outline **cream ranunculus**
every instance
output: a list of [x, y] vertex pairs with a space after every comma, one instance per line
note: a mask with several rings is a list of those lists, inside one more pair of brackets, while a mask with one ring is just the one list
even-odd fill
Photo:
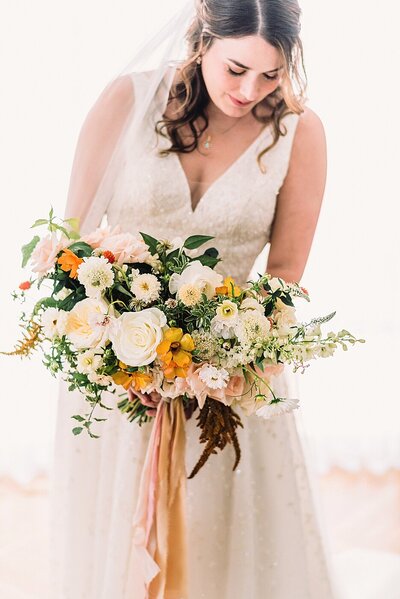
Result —
[[243, 300], [240, 306], [240, 310], [244, 311], [247, 310], [255, 310], [259, 312], [263, 315], [265, 314], [265, 309], [263, 305], [259, 303], [256, 299], [249, 297]]
[[103, 301], [91, 298], [87, 298], [77, 303], [74, 307], [68, 314], [66, 325], [66, 333], [72, 344], [78, 349], [86, 349], [100, 347], [108, 340], [108, 328], [109, 317], [107, 316], [108, 308], [107, 304]]
[[200, 261], [194, 260], [185, 268], [181, 274], [174, 273], [171, 277], [169, 283], [169, 289], [172, 294], [177, 293], [183, 285], [191, 284], [196, 287], [210, 299], [215, 295], [215, 288], [221, 286], [223, 281], [223, 277], [207, 266], [202, 265]]
[[112, 342], [114, 351], [119, 360], [120, 360], [129, 366], [136, 367], [147, 365], [154, 361], [157, 356], [156, 349], [163, 338], [163, 329], [166, 325], [167, 321], [165, 314], [157, 308], [148, 308], [138, 312], [128, 312], [124, 313], [118, 318], [114, 320], [110, 333], [110, 339]]

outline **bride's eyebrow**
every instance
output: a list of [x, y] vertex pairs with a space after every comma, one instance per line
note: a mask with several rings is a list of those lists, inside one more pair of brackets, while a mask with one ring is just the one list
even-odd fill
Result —
[[[250, 67], [246, 66], [235, 60], [234, 59], [228, 58], [228, 60], [232, 62], [237, 66], [246, 70], [250, 70]], [[263, 74], [268, 74], [273, 73], [281, 69], [283, 67], [277, 67], [277, 68], [267, 71]]]

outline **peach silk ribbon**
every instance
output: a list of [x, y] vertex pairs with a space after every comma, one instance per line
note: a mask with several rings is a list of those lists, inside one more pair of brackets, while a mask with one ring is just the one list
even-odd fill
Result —
[[185, 509], [186, 487], [185, 450], [185, 415], [181, 399], [177, 398], [169, 402], [161, 401], [157, 408], [157, 412], [147, 450], [140, 483], [138, 502], [133, 523], [133, 557], [142, 575], [144, 595], [145, 599], [188, 599], [187, 566], [187, 546]]

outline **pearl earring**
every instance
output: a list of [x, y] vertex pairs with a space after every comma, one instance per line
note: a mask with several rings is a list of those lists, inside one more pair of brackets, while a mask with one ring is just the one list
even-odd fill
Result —
[[202, 57], [200, 56], [196, 59], [196, 63], [199, 65], [201, 65], [202, 61]]

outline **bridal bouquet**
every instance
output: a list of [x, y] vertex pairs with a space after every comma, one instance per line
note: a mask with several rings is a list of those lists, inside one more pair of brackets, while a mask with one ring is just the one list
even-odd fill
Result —
[[23, 267], [30, 263], [32, 275], [14, 296], [24, 299], [28, 290], [34, 285], [41, 291], [46, 290], [29, 315], [21, 317], [24, 335], [12, 354], [26, 356], [40, 346], [44, 353], [44, 365], [54, 374], [61, 373], [72, 391], [77, 389], [84, 394], [89, 406], [88, 413], [73, 415], [77, 425], [71, 431], [76, 435], [85, 430], [94, 438], [91, 428], [94, 421], [104, 420], [93, 416], [96, 405], [112, 409], [104, 403], [104, 391], [119, 395], [118, 407], [131, 420], [141, 424], [155, 418], [162, 404], [179, 403], [186, 419], [199, 407], [198, 421], [205, 450], [190, 476], [195, 475], [211, 454], [231, 442], [236, 452], [235, 468], [241, 457], [236, 428], [243, 425], [235, 408], [240, 408], [244, 414], [267, 418], [295, 409], [299, 403], [297, 399], [276, 396], [272, 379], [288, 364], [303, 371], [311, 359], [331, 356], [339, 345], [346, 350], [348, 345], [363, 341], [345, 330], [323, 334], [320, 325], [330, 320], [335, 313], [303, 323], [297, 320], [294, 299], [310, 300], [307, 290], [295, 283], [265, 274], [241, 288], [231, 277], [224, 278], [213, 269], [219, 261], [217, 249], [198, 250], [212, 237], [196, 235], [183, 240], [158, 240], [145, 233], [138, 237], [115, 228], [100, 228], [85, 236], [80, 236], [76, 219], [58, 221], [51, 210], [49, 218], [36, 221], [32, 227], [46, 226], [50, 232], [44, 237], [35, 236], [23, 249]]

